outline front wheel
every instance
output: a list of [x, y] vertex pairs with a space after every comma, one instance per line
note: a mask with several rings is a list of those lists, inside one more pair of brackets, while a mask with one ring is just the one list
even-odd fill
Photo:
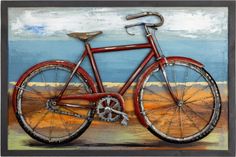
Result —
[[[62, 61], [49, 61], [47, 62], [39, 63], [25, 72], [16, 84], [13, 94], [13, 104], [18, 121], [22, 128], [33, 138], [41, 142], [49, 144], [60, 144], [69, 142], [81, 135], [89, 126], [93, 117], [95, 112], [94, 109], [73, 108], [64, 106], [56, 106], [51, 103], [59, 94], [63, 88], [75, 65], [71, 63]], [[65, 91], [63, 95], [70, 95], [90, 93], [96, 92], [94, 85], [87, 73], [82, 69], [78, 69]], [[89, 102], [69, 100], [58, 102], [61, 104], [70, 104], [90, 106], [95, 104]], [[80, 119], [74, 115], [84, 115], [84, 119]], [[58, 110], [65, 114], [54, 112]]]
[[143, 75], [138, 84], [137, 99], [137, 105], [141, 118], [146, 124], [149, 131], [163, 140], [173, 143], [187, 143], [196, 141], [203, 138], [211, 132], [216, 125], [219, 119], [221, 110], [221, 101], [218, 88], [215, 82], [208, 72], [203, 68], [190, 63], [188, 63], [181, 61], [174, 61], [164, 65], [164, 70], [166, 73], [167, 78], [173, 94], [177, 99], [177, 101], [170, 95], [163, 73], [158, 64], [148, 69]]

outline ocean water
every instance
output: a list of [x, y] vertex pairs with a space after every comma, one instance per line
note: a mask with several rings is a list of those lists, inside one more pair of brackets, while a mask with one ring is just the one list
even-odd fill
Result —
[[[29, 40], [9, 41], [9, 65], [8, 69], [9, 71], [8, 75], [9, 82], [17, 81], [21, 74], [33, 65], [42, 61], [59, 59], [62, 60], [67, 60], [75, 63], [81, 55], [84, 49], [83, 44], [79, 41], [71, 39], [72, 40]], [[207, 70], [213, 77], [217, 81], [227, 81], [228, 75], [227, 69], [228, 65], [228, 56], [227, 41], [225, 40], [177, 40], [160, 40], [160, 45], [162, 50], [166, 56], [182, 56], [189, 57], [202, 62]], [[149, 51], [147, 48], [143, 50], [122, 51], [116, 52], [95, 54], [95, 57], [103, 82], [125, 82], [133, 71], [139, 64]], [[123, 45], [121, 44], [143, 43], [136, 41], [116, 41], [102, 42], [94, 41], [90, 43], [92, 47], [108, 46]], [[92, 71], [87, 58], [82, 65], [92, 76]]]

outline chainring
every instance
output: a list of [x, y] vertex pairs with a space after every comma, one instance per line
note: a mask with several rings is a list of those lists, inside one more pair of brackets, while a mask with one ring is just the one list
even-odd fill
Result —
[[110, 96], [106, 96], [108, 97], [105, 97], [99, 100], [97, 104], [97, 109], [96, 107], [97, 113], [98, 115], [101, 120], [109, 122], [114, 122], [120, 119], [121, 116], [120, 115], [113, 112], [112, 111], [111, 109], [118, 110], [116, 111], [121, 111], [122, 113], [122, 108], [119, 101], [115, 98]]

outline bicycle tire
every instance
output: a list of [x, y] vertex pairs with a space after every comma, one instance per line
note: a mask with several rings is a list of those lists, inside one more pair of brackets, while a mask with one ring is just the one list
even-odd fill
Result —
[[[196, 141], [201, 139], [208, 135], [215, 127], [220, 117], [221, 109], [221, 100], [219, 90], [215, 81], [207, 71], [202, 67], [198, 67], [198, 66], [188, 62], [179, 60], [180, 61], [176, 60], [171, 62], [163, 65], [165, 70], [169, 67], [179, 65], [177, 66], [182, 66], [186, 67], [191, 70], [192, 73], [195, 72], [199, 74], [206, 82], [209, 89], [212, 95], [212, 113], [208, 116], [208, 120], [207, 124], [202, 125], [199, 131], [195, 132], [190, 135], [186, 135], [186, 137], [182, 137], [183, 133], [179, 133], [182, 135], [176, 135], [177, 129], [181, 131], [181, 126], [177, 126], [174, 128], [175, 124], [173, 124], [173, 119], [177, 122], [177, 117], [176, 113], [177, 108], [181, 108], [177, 105], [178, 106], [172, 113], [172, 119], [168, 123], [168, 127], [170, 127], [169, 125], [173, 125], [173, 131], [172, 135], [168, 135], [170, 132], [170, 128], [164, 129], [164, 124], [167, 124], [163, 119], [165, 118], [164, 115], [170, 118], [169, 113], [163, 114], [163, 111], [154, 111], [159, 112], [161, 116], [158, 118], [158, 112], [154, 116], [156, 117], [156, 121], [150, 120], [155, 118], [153, 118], [149, 115], [147, 105], [145, 109], [145, 102], [143, 101], [144, 96], [145, 86], [152, 75], [156, 72], [160, 72], [159, 65], [155, 64], [145, 71], [141, 77], [137, 85], [137, 89], [139, 89], [138, 93], [134, 99], [136, 100], [138, 108], [137, 110], [140, 118], [142, 124], [146, 125], [147, 129], [154, 135], [165, 141], [172, 143], [188, 143]], [[196, 111], [192, 111], [188, 108], [189, 111], [191, 111], [192, 115], [196, 112], [192, 118], [197, 119], [197, 112], [206, 115], [205, 111], [197, 111], [200, 110], [205, 110], [205, 107], [201, 105], [200, 107], [204, 107], [204, 109], [196, 108], [196, 104], [195, 107]], [[171, 84], [173, 90], [176, 95], [180, 90], [176, 88], [178, 87], [173, 85], [174, 83]], [[163, 101], [164, 98], [159, 98], [156, 94], [156, 97], [152, 97], [151, 101], [154, 105], [154, 98], [158, 98]], [[190, 106], [187, 101], [185, 107], [185, 112], [186, 114], [187, 106]], [[185, 113], [185, 120], [189, 118]], [[159, 127], [158, 127], [153, 123], [159, 123]], [[171, 108], [164, 111], [170, 112]], [[186, 126], [190, 127], [190, 125], [186, 122]], [[167, 76], [171, 73], [167, 72]], [[159, 102], [159, 106], [161, 106], [161, 102]], [[183, 123], [181, 119], [179, 123]], [[200, 125], [201, 120], [198, 120]], [[188, 84], [186, 80], [185, 85]], [[186, 91], [185, 87], [182, 89]], [[188, 91], [191, 90], [187, 87]], [[192, 85], [191, 88], [196, 85]], [[164, 105], [163, 109], [166, 107]], [[210, 113], [210, 108], [208, 113]], [[196, 97], [195, 95], [192, 96]], [[203, 93], [204, 94], [205, 90]], [[205, 105], [206, 106], [209, 104]], [[154, 110], [156, 109], [151, 109]], [[179, 124], [182, 125], [184, 124]], [[195, 126], [198, 127], [200, 126]], [[188, 128], [183, 128], [186, 129]], [[168, 130], [168, 134], [167, 133]]]
[[[85, 132], [85, 130], [89, 127], [91, 123], [95, 113], [94, 109], [87, 111], [87, 114], [88, 118], [80, 125], [78, 124], [79, 127], [74, 132], [68, 133], [68, 136], [56, 137], [49, 137], [49, 138], [42, 134], [43, 130], [42, 132], [37, 132], [33, 129], [32, 128], [27, 120], [26, 116], [26, 114], [24, 118], [23, 107], [23, 102], [24, 98], [23, 96], [24, 92], [26, 92], [27, 85], [31, 83], [27, 82], [33, 80], [36, 75], [43, 72], [43, 70], [48, 70], [54, 68], [62, 69], [68, 72], [69, 73], [74, 70], [75, 64], [63, 61], [48, 61], [46, 62], [40, 63], [32, 67], [24, 73], [16, 84], [16, 86], [13, 93], [13, 104], [15, 111], [16, 117], [20, 125], [28, 135], [29, 135], [34, 139], [43, 143], [56, 145], [57, 144], [64, 144], [69, 142], [77, 138]], [[89, 93], [95, 93], [96, 89], [94, 84], [91, 78], [82, 68], [79, 68], [76, 73], [75, 76], [79, 78], [83, 82], [87, 89]], [[73, 120], [71, 119], [73, 118], [67, 116], [67, 117], [66, 121], [63, 120], [62, 126], [63, 124], [66, 130], [66, 126], [71, 128], [72, 124], [69, 125], [68, 122]], [[61, 123], [63, 118], [62, 118], [60, 114], [52, 113], [50, 114], [56, 114], [53, 116], [61, 117]], [[35, 115], [36, 110], [35, 112], [33, 109], [34, 115]], [[35, 102], [38, 99], [34, 99]], [[42, 121], [46, 123], [46, 120]], [[46, 82], [45, 84], [45, 89], [46, 87]], [[26, 106], [28, 105], [25, 102]], [[54, 129], [56, 130], [56, 126]], [[55, 132], [55, 136], [57, 136], [56, 134]], [[54, 123], [56, 123], [55, 120]], [[36, 93], [39, 94], [41, 93]], [[37, 111], [40, 112], [42, 111]], [[52, 115], [51, 118], [52, 120]]]

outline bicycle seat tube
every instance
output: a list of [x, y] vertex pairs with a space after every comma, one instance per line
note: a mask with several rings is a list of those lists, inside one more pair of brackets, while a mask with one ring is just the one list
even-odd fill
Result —
[[98, 70], [96, 62], [94, 58], [93, 51], [92, 53], [90, 45], [87, 41], [85, 44], [85, 47], [90, 61], [90, 63], [92, 67], [93, 72], [95, 76], [96, 81], [98, 84], [99, 93], [100, 92], [105, 92], [104, 86], [102, 85], [102, 81]]

